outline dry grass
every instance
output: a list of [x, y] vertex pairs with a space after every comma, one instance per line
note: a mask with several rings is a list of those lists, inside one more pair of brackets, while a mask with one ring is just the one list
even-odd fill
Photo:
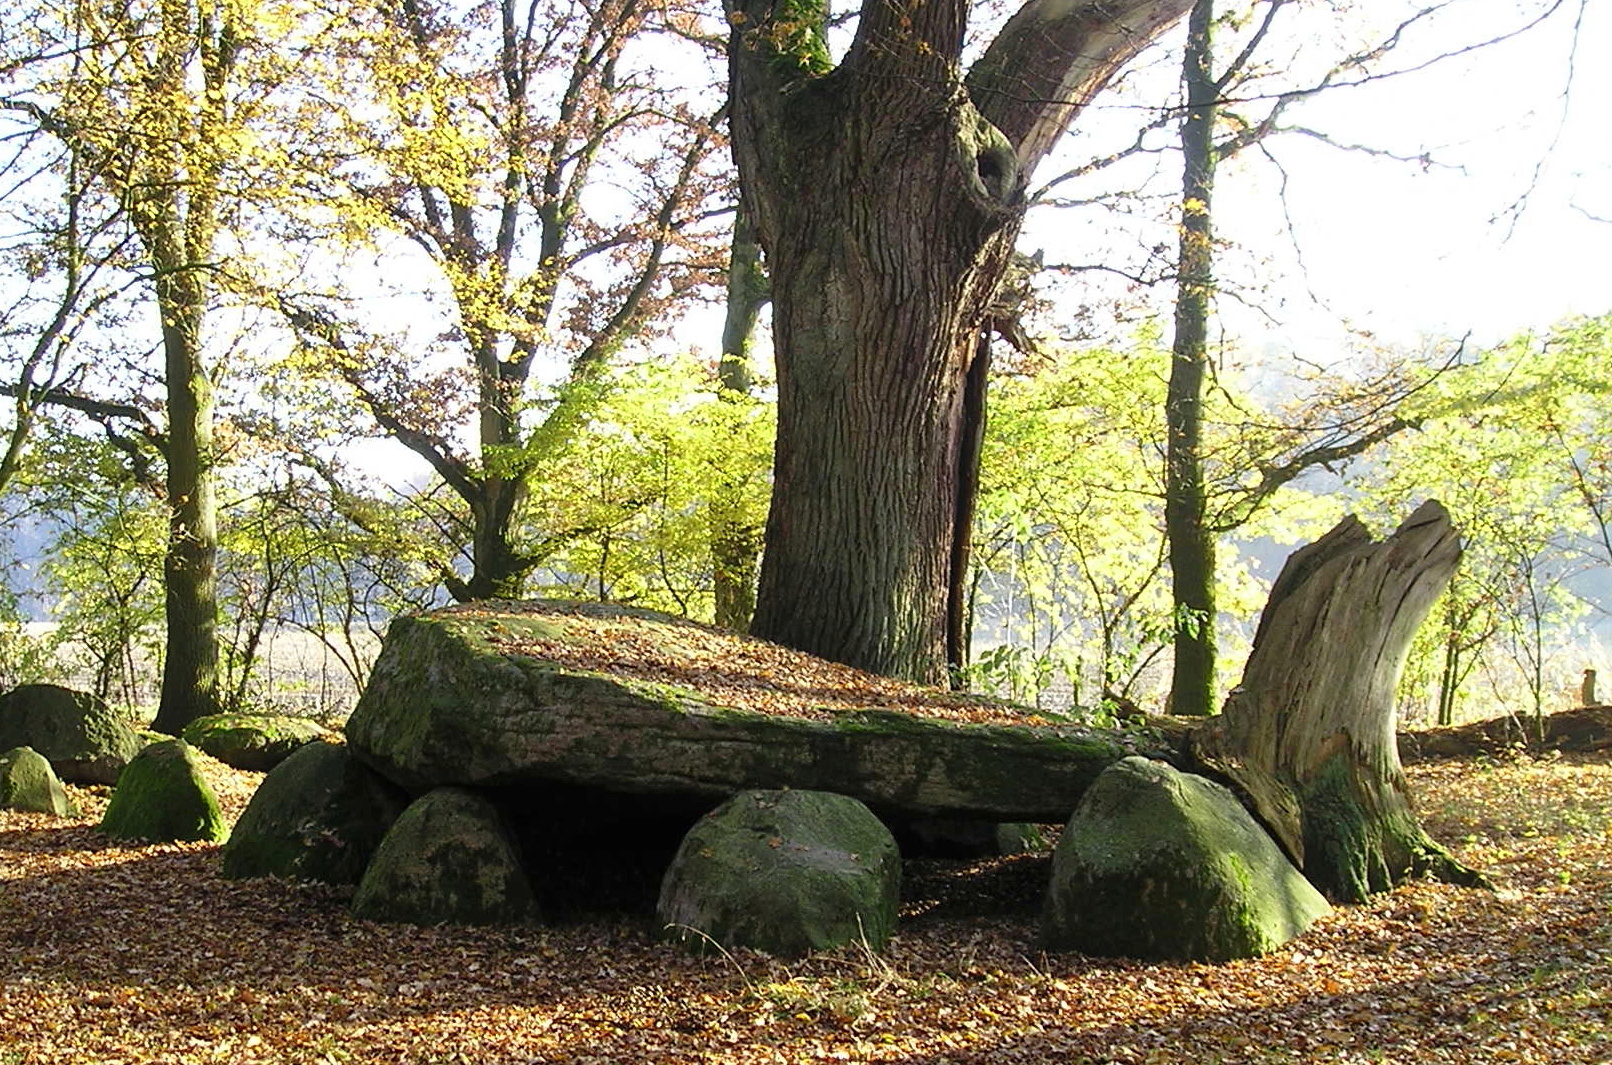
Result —
[[[0, 812], [0, 1064], [9, 1065], [145, 1062], [407, 1063], [962, 1062], [1265, 1063], [1606, 1062], [1612, 1059], [1612, 767], [1604, 757], [1488, 765], [1441, 764], [1412, 771], [1429, 826], [1465, 859], [1491, 870], [1501, 887], [1496, 894], [1418, 883], [1327, 918], [1302, 940], [1265, 959], [1222, 966], [1150, 965], [1038, 953], [1032, 914], [1046, 859], [1033, 857], [971, 864], [909, 863], [908, 915], [893, 950], [879, 958], [851, 949], [786, 964], [750, 952], [696, 959], [657, 942], [647, 918], [602, 919], [563, 927], [480, 930], [384, 926], [348, 918], [341, 893], [276, 881], [222, 882], [215, 846], [120, 846], [92, 830], [105, 794], [79, 791], [91, 817], [74, 822]], [[212, 766], [226, 806], [238, 813], [255, 778]]]

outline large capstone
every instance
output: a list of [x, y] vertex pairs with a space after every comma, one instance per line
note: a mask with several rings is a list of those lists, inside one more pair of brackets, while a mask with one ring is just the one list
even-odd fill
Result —
[[[967, 697], [940, 691], [919, 692], [926, 711], [842, 705], [829, 715], [814, 705], [818, 690], [769, 665], [779, 650], [667, 616], [603, 604], [472, 603], [395, 620], [345, 733], [356, 756], [414, 794], [442, 785], [497, 789], [562, 785], [715, 804], [743, 790], [788, 787], [848, 794], [883, 815], [968, 817], [993, 822], [1062, 823], [1100, 770], [1127, 754], [1151, 752], [1151, 742], [1136, 735], [1035, 722], [1025, 713], [986, 712]], [[708, 674], [724, 682], [709, 690], [687, 682]], [[611, 662], [606, 652], [617, 646], [633, 650]]]
[[272, 876], [337, 884], [357, 884], [384, 835], [407, 805], [404, 793], [352, 758], [343, 745], [315, 741], [303, 746], [266, 775], [236, 824], [223, 851], [222, 872], [227, 879]]
[[0, 809], [49, 814], [61, 817], [76, 816], [77, 811], [47, 759], [28, 747], [17, 747], [0, 754]]
[[71, 783], [111, 785], [142, 746], [132, 727], [95, 695], [48, 684], [31, 684], [18, 687], [0, 697], [0, 751], [27, 745], [49, 760], [58, 778]]
[[827, 792], [784, 790], [741, 792], [705, 817], [687, 834], [663, 881], [657, 912], [671, 937], [697, 949], [713, 944], [726, 948], [747, 947], [787, 957], [861, 941], [878, 950], [886, 945], [895, 927], [900, 881], [900, 857], [891, 833], [860, 801]]
[[1309, 884], [1229, 790], [1213, 782], [1141, 757], [1122, 759], [1099, 776], [1070, 819], [1057, 848], [1042, 923], [1042, 940], [1046, 949], [1154, 960], [1225, 961], [1264, 954], [1297, 936], [1330, 908], [1324, 898]]
[[450, 924], [486, 925], [523, 922], [538, 917], [532, 889], [521, 863], [519, 847], [496, 807], [483, 796], [462, 788], [436, 788], [409, 805], [386, 834], [363, 875], [351, 904], [354, 915], [365, 919], [423, 925]]
[[331, 741], [338, 737], [330, 730], [309, 719], [284, 715], [230, 713], [204, 716], [190, 723], [182, 733], [186, 741], [227, 765], [242, 770], [266, 772], [276, 767], [299, 748], [316, 741]]
[[102, 832], [115, 838], [160, 842], [177, 841], [223, 841], [230, 833], [223, 819], [216, 796], [202, 774], [196, 751], [183, 741], [177, 739], [151, 744], [134, 757], [122, 772], [99, 827]]

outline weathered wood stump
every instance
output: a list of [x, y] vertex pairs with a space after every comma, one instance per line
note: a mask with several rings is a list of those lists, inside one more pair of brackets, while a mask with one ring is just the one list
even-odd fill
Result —
[[1412, 810], [1395, 740], [1395, 693], [1413, 635], [1455, 571], [1461, 552], [1459, 537], [1443, 507], [1431, 500], [1411, 515], [1391, 537], [1378, 543], [1357, 519], [1348, 516], [1326, 536], [1294, 553], [1275, 582], [1240, 686], [1229, 696], [1223, 713], [1191, 734], [1192, 753], [1200, 764], [1232, 781], [1251, 801], [1257, 814], [1313, 884], [1336, 899], [1358, 902], [1415, 874], [1471, 885], [1482, 883], [1481, 876], [1456, 861], [1421, 829]]

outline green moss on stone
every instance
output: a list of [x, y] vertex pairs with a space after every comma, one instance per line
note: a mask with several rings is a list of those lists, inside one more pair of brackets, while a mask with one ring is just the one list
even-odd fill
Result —
[[0, 808], [66, 817], [76, 816], [78, 812], [56, 776], [48, 760], [25, 745], [0, 754]]
[[714, 942], [725, 948], [746, 947], [788, 956], [860, 942], [881, 950], [894, 930], [898, 905], [901, 859], [888, 829], [859, 802], [832, 793], [788, 790], [742, 792], [700, 821], [686, 836], [663, 881], [657, 912], [670, 937], [698, 951]]
[[387, 832], [358, 885], [352, 904], [354, 916], [373, 920], [424, 925], [445, 924], [483, 925], [522, 922], [538, 916], [531, 885], [521, 865], [519, 849], [495, 807], [486, 799], [464, 788], [436, 788], [410, 805]]
[[170, 740], [144, 748], [123, 770], [100, 825], [100, 831], [115, 838], [155, 841], [223, 841], [229, 834], [214, 793], [202, 775], [193, 749], [182, 740]]
[[329, 730], [306, 718], [266, 714], [229, 713], [199, 717], [184, 729], [183, 738], [193, 746], [232, 767], [251, 771], [266, 772], [279, 764], [298, 748], [313, 741], [335, 738]]
[[48, 684], [22, 685], [0, 696], [0, 751], [26, 745], [49, 759], [59, 779], [75, 783], [111, 785], [141, 745], [130, 725], [94, 695]]
[[1127, 758], [1104, 772], [1082, 800], [1058, 844], [1042, 925], [1043, 943], [1050, 949], [1158, 960], [1226, 961], [1266, 953], [1297, 935], [1328, 908], [1324, 899], [1310, 886], [1226, 788], [1142, 758]]
[[237, 823], [223, 852], [222, 875], [232, 879], [274, 876], [336, 884], [357, 884], [382, 838], [407, 804], [404, 795], [351, 756], [344, 746], [316, 741], [300, 748], [266, 776]]

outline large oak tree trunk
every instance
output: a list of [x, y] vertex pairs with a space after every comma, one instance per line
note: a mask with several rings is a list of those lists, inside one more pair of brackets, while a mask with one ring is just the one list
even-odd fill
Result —
[[1455, 571], [1461, 552], [1459, 537], [1439, 503], [1425, 503], [1389, 538], [1378, 543], [1353, 516], [1290, 557], [1272, 589], [1241, 684], [1230, 696], [1221, 715], [1192, 733], [1193, 754], [1200, 764], [1231, 779], [1251, 799], [1256, 812], [1313, 884], [1337, 900], [1360, 901], [1413, 875], [1429, 875], [1463, 884], [1482, 883], [1482, 877], [1458, 863], [1421, 830], [1410, 804], [1395, 738], [1395, 693], [1413, 635]]
[[1025, 176], [1077, 112], [1122, 64], [1184, 10], [1186, 0], [1030, 0], [1007, 24], [966, 81], [958, 64], [970, 6], [966, 0], [867, 0], [845, 61], [834, 69], [820, 35], [826, 8], [813, 2], [730, 2], [733, 142], [746, 204], [767, 253], [773, 293], [779, 395], [775, 479], [753, 633], [871, 671], [933, 682], [945, 680], [948, 592], [964, 454], [964, 382], [985, 313], [1004, 271], [1020, 224]]

